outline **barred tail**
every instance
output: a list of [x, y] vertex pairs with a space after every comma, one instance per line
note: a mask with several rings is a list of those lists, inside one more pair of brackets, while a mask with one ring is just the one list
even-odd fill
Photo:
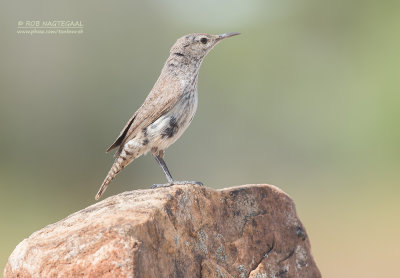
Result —
[[124, 165], [120, 162], [124, 161], [120, 158], [117, 158], [109, 171], [100, 188], [98, 192], [95, 197], [96, 200], [98, 200], [104, 192], [108, 186], [109, 184], [113, 179], [124, 167]]

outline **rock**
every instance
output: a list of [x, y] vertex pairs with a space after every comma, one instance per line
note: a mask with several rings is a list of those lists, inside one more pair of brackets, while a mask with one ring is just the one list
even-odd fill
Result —
[[58, 222], [36, 232], [19, 244], [10, 256], [4, 272], [4, 277], [226, 277], [250, 277], [254, 278], [287, 277], [322, 277], [311, 255], [309, 239], [303, 226], [297, 216], [294, 203], [286, 194], [276, 187], [268, 185], [246, 185], [218, 190], [192, 185], [177, 185], [167, 188], [131, 191], [110, 197], [87, 208], [77, 212]]

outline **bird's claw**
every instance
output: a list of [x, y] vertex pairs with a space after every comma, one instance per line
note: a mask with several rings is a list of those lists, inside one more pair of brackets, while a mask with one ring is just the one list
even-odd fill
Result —
[[164, 187], [169, 187], [173, 185], [185, 185], [192, 184], [196, 185], [203, 186], [203, 184], [202, 182], [194, 181], [172, 181], [174, 182], [163, 184], [153, 184], [151, 187], [152, 189]]
[[173, 185], [173, 183], [167, 183], [165, 184], [153, 184], [151, 187], [151, 189], [159, 188], [164, 187], [168, 187]]

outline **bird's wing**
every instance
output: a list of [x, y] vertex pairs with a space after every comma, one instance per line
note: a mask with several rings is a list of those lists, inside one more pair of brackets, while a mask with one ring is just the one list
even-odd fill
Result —
[[160, 79], [156, 83], [154, 87], [141, 106], [132, 116], [126, 124], [118, 137], [114, 142], [107, 150], [108, 152], [118, 146], [120, 146], [120, 151], [125, 143], [133, 138], [141, 129], [145, 128], [171, 109], [175, 105], [179, 98], [179, 95], [181, 90], [180, 83], [174, 80], [168, 78]]
[[113, 149], [120, 145], [125, 137], [130, 127], [135, 119], [137, 112], [135, 112], [135, 113], [128, 121], [122, 130], [117, 138], [113, 143], [106, 151], [107, 152], [108, 152]]

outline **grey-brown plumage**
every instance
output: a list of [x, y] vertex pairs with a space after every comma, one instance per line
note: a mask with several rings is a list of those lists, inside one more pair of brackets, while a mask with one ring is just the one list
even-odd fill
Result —
[[197, 92], [198, 72], [202, 62], [207, 53], [221, 40], [240, 33], [229, 33], [218, 35], [195, 33], [179, 38], [170, 50], [170, 55], [167, 60], [156, 83], [142, 105], [129, 120], [114, 143], [108, 148], [107, 152], [118, 147], [115, 161], [96, 195], [96, 200], [100, 198], [111, 181], [120, 171], [136, 158], [150, 151], [160, 165], [167, 177], [169, 183], [155, 186], [167, 186], [179, 183], [187, 183], [186, 181], [182, 182], [174, 181], [163, 159], [164, 150], [172, 144], [181, 136], [192, 120], [197, 108]]

